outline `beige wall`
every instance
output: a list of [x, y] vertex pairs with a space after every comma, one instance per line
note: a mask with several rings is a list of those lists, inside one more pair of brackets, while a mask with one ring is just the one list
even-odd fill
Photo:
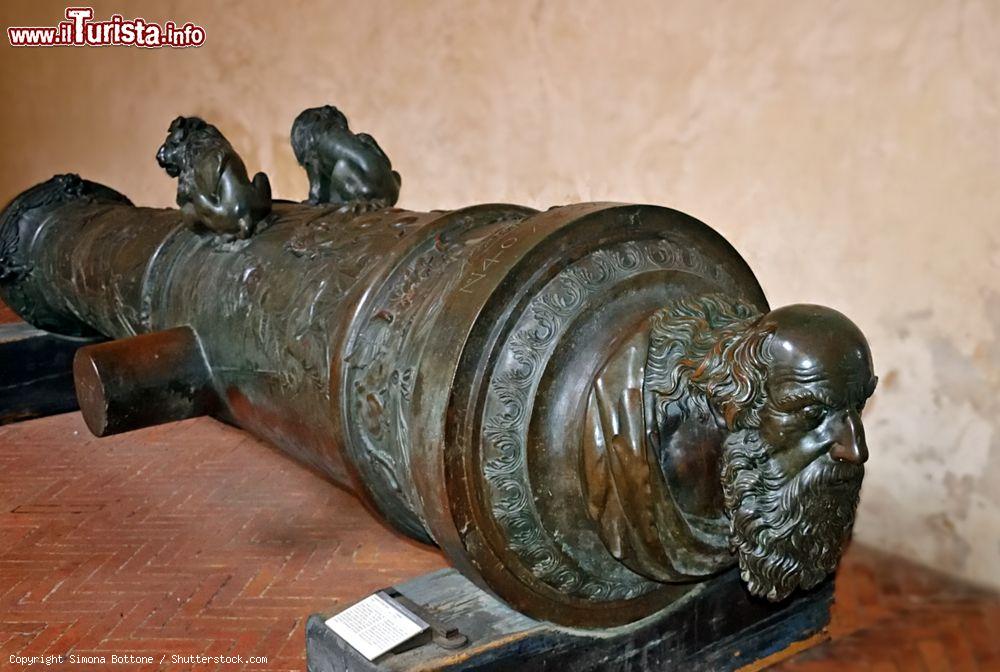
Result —
[[[277, 197], [302, 198], [307, 186], [287, 144], [287, 130], [297, 111], [331, 101], [346, 111], [356, 128], [374, 133], [403, 175], [402, 207], [446, 208], [483, 201], [511, 201], [537, 206], [605, 199], [670, 204], [703, 219], [726, 235], [752, 263], [774, 305], [803, 301], [829, 304], [851, 315], [870, 337], [882, 383], [866, 417], [872, 454], [857, 531], [860, 539], [976, 580], [1000, 585], [1000, 171], [1000, 3], [892, 1], [818, 2], [351, 2], [133, 3], [96, 2], [98, 18], [112, 13], [201, 23], [209, 36], [201, 49], [148, 51], [131, 48], [36, 50], [0, 49], [0, 87], [5, 111], [0, 136], [0, 196], [4, 199], [56, 172], [74, 171], [117, 188], [140, 203], [167, 205], [174, 185], [155, 165], [154, 153], [173, 115], [199, 114], [218, 124], [243, 154], [250, 169], [269, 172]], [[54, 25], [65, 3], [4, 3], [3, 25]]]

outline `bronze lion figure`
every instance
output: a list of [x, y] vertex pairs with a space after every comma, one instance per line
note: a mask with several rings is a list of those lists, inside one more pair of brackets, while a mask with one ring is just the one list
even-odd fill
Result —
[[391, 207], [398, 199], [401, 183], [400, 174], [393, 170], [389, 159], [372, 136], [365, 133], [356, 134], [350, 131], [346, 117], [335, 107], [328, 106], [306, 109], [295, 119], [291, 131], [291, 144], [297, 160], [307, 173], [310, 185], [308, 204], [336, 204], [358, 202], [370, 202]]
[[217, 128], [196, 117], [178, 117], [170, 125], [167, 138], [156, 154], [158, 163], [171, 177], [178, 177], [177, 202], [186, 223], [196, 230], [208, 230], [222, 237], [245, 239], [252, 235], [258, 225], [271, 212], [271, 190], [267, 175], [258, 172], [251, 181], [241, 158]]

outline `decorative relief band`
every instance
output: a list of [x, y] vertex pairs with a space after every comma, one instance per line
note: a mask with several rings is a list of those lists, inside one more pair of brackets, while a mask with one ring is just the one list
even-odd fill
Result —
[[685, 246], [686, 242], [667, 238], [653, 242], [629, 242], [596, 251], [560, 272], [530, 303], [506, 344], [491, 381], [485, 412], [482, 465], [493, 517], [511, 551], [518, 555], [533, 575], [555, 589], [574, 596], [595, 600], [631, 599], [647, 592], [656, 585], [637, 576], [616, 580], [591, 576], [578, 565], [543, 526], [532, 498], [525, 443], [534, 395], [545, 365], [572, 318], [586, 307], [588, 300], [627, 278], [646, 272], [677, 270], [715, 279], [723, 290], [738, 293], [738, 286], [723, 268], [708, 263], [697, 249]]
[[489, 231], [487, 240], [510, 233], [527, 214], [526, 210], [498, 207], [449, 217], [444, 231], [425, 241], [389, 277], [368, 311], [369, 317], [362, 323], [346, 360], [348, 367], [346, 384], [349, 412], [356, 421], [349, 426], [356, 462], [369, 479], [379, 485], [374, 489], [381, 505], [394, 513], [395, 519], [419, 536], [426, 536], [419, 518], [417, 496], [409, 474], [411, 394], [421, 360], [422, 345], [432, 336], [445, 297], [458, 290], [454, 285], [457, 274], [451, 271], [484, 242], [483, 232]]

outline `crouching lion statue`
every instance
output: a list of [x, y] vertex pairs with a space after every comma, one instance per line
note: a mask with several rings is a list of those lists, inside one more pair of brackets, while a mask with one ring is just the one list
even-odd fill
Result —
[[267, 175], [258, 172], [251, 181], [241, 158], [217, 128], [198, 117], [176, 117], [170, 125], [167, 138], [157, 152], [157, 162], [172, 177], [178, 178], [177, 202], [186, 223], [196, 230], [207, 230], [229, 239], [245, 239], [251, 236], [259, 224], [271, 212], [271, 190]]
[[335, 107], [328, 105], [305, 110], [295, 119], [291, 131], [291, 142], [297, 161], [306, 170], [310, 185], [308, 203], [315, 205], [323, 204], [371, 203], [383, 207], [394, 205], [398, 199], [401, 183], [400, 174], [393, 170], [389, 159], [372, 136], [365, 133], [354, 134], [350, 131], [346, 117]]

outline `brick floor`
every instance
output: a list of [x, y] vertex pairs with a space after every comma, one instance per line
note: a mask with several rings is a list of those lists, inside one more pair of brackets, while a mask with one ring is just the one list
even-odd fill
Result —
[[[90, 437], [78, 413], [0, 427], [0, 669], [9, 669], [10, 654], [31, 655], [59, 654], [104, 655], [133, 653], [184, 654], [267, 656], [268, 663], [243, 669], [304, 670], [303, 622], [309, 613], [363, 597], [374, 590], [446, 565], [437, 551], [412, 543], [377, 524], [353, 497], [238, 430], [204, 418], [100, 440]], [[159, 669], [154, 666], [112, 669]]]
[[20, 320], [15, 313], [7, 306], [0, 301], [0, 324], [7, 323], [16, 322]]
[[824, 672], [838, 670], [869, 670], [877, 672], [931, 672], [1000, 671], [1000, 595], [961, 583], [902, 559], [855, 544], [844, 557], [838, 577], [832, 621], [829, 630], [831, 640], [772, 668], [790, 672]]
[[[303, 670], [303, 618], [314, 611], [353, 601], [377, 589], [443, 566], [440, 554], [399, 537], [375, 522], [352, 497], [240, 431], [205, 418], [99, 440], [89, 436], [78, 413], [0, 427], [0, 668], [9, 670], [9, 655], [147, 653], [267, 656], [269, 663], [244, 669]], [[1000, 670], [1000, 603], [996, 596], [963, 586], [901, 560], [857, 546], [847, 554], [838, 586], [831, 640], [779, 666], [798, 672], [843, 669], [893, 671]]]

